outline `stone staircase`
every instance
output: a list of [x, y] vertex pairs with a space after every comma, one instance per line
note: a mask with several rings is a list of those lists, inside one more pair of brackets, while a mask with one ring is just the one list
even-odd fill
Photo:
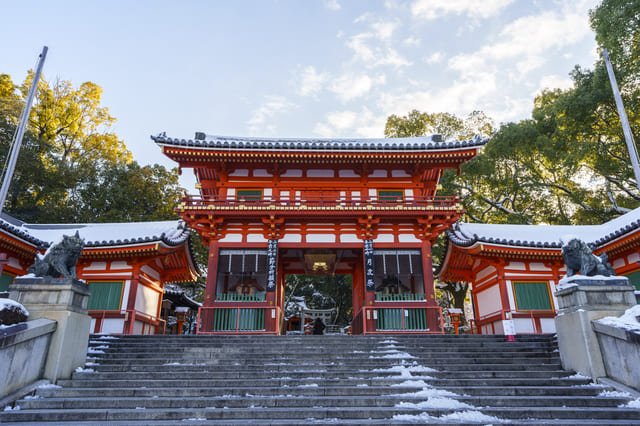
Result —
[[60, 387], [44, 387], [15, 404], [20, 407], [0, 412], [0, 423], [22, 422], [41, 425], [83, 425], [316, 424], [440, 424], [564, 424], [571, 425], [640, 424], [640, 409], [624, 407], [630, 401], [628, 396], [561, 369], [554, 336], [519, 336], [517, 342], [505, 342], [502, 336], [447, 335], [415, 336], [327, 336], [128, 336], [122, 337], [92, 336], [87, 367], [75, 373], [72, 379], [59, 381]]

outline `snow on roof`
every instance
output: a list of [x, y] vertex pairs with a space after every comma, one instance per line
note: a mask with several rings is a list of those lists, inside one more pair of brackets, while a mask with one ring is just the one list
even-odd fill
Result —
[[548, 248], [561, 248], [564, 242], [572, 238], [578, 238], [589, 244], [597, 247], [604, 244], [640, 227], [640, 207], [601, 225], [525, 225], [456, 223], [452, 229], [448, 231], [448, 235], [453, 244], [466, 247], [470, 246], [478, 242], [482, 242], [514, 246]]
[[419, 137], [363, 139], [359, 138], [339, 139], [311, 138], [266, 138], [207, 135], [198, 131], [193, 139], [170, 138], [164, 133], [151, 137], [158, 145], [172, 145], [211, 149], [267, 149], [335, 150], [374, 150], [397, 151], [452, 150], [484, 146], [489, 139], [478, 136], [466, 141], [443, 141], [441, 135], [434, 135]]
[[189, 232], [182, 221], [177, 220], [171, 221], [114, 223], [66, 224], [28, 224], [6, 215], [2, 215], [0, 219], [0, 228], [1, 228], [38, 246], [47, 246], [61, 239], [63, 235], [71, 235], [77, 232], [85, 241], [85, 247], [95, 247], [133, 244], [156, 241], [161, 241], [168, 245], [173, 246], [181, 244], [187, 239]]

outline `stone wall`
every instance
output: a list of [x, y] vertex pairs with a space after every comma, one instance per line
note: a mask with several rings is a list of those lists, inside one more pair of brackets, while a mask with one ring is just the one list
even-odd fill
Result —
[[0, 399], [34, 382], [43, 376], [52, 334], [56, 329], [56, 322], [45, 318], [35, 320], [4, 327], [0, 329]]
[[624, 384], [635, 389], [640, 390], [640, 331], [632, 331], [595, 321], [591, 324], [597, 336], [602, 356], [603, 361], [607, 376]]

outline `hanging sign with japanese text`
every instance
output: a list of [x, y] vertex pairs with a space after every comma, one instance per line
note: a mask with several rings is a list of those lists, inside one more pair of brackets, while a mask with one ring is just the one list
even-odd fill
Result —
[[375, 282], [374, 280], [375, 276], [374, 270], [373, 247], [373, 240], [364, 240], [364, 259], [365, 277], [365, 281], [366, 291], [375, 291]]
[[267, 259], [267, 285], [266, 292], [274, 292], [276, 289], [277, 267], [278, 240], [274, 239], [268, 240]]

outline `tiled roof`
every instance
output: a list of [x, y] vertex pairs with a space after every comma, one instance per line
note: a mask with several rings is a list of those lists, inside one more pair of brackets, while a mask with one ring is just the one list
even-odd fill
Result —
[[471, 246], [477, 242], [497, 244], [518, 247], [545, 248], [561, 248], [563, 243], [572, 238], [579, 238], [593, 247], [598, 247], [618, 238], [640, 227], [640, 207], [617, 218], [600, 225], [525, 225], [457, 223], [447, 233], [450, 240], [455, 245], [465, 247]]
[[59, 241], [63, 235], [72, 235], [77, 231], [85, 241], [85, 248], [128, 245], [151, 242], [162, 242], [170, 246], [176, 246], [186, 241], [189, 235], [189, 231], [181, 220], [169, 221], [114, 223], [75, 224], [28, 224], [11, 217], [4, 215], [0, 220], [0, 228], [22, 239], [39, 247], [48, 247], [51, 243]]
[[292, 138], [264, 138], [219, 136], [207, 135], [199, 132], [194, 139], [170, 138], [164, 133], [150, 137], [159, 145], [167, 145], [183, 147], [209, 149], [289, 150], [294, 149], [298, 150], [323, 151], [412, 151], [439, 150], [450, 150], [465, 149], [484, 146], [489, 139], [477, 136], [469, 140], [461, 141], [443, 141], [441, 135], [435, 135], [420, 137], [397, 138], [359, 139], [333, 139], [311, 138], [306, 139]]

